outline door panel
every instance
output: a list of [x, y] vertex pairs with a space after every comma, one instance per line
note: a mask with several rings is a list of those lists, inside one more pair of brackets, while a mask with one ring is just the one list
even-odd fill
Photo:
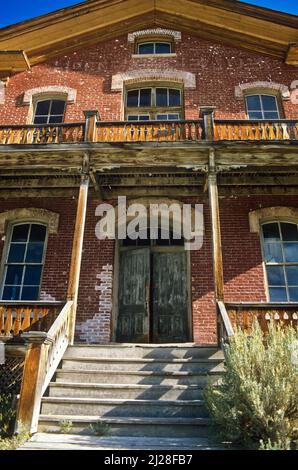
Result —
[[152, 300], [153, 310], [153, 342], [159, 343], [182, 342], [188, 341], [188, 301], [187, 278], [187, 264], [185, 252], [159, 253], [153, 253], [153, 296]]
[[120, 342], [149, 342], [149, 318], [148, 313], [149, 305], [150, 273], [150, 248], [139, 249], [120, 252], [119, 275], [119, 308], [116, 339]]

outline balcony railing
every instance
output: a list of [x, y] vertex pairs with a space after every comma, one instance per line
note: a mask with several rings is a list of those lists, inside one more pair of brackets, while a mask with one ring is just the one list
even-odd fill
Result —
[[67, 123], [56, 125], [22, 125], [0, 126], [0, 145], [35, 145], [91, 142], [100, 143], [121, 143], [160, 142], [174, 142], [231, 141], [265, 142], [272, 141], [281, 142], [298, 141], [298, 120], [275, 120], [265, 121], [243, 120], [216, 120], [209, 122], [203, 119], [174, 121], [152, 121], [132, 122], [128, 121], [114, 122], [105, 122], [101, 121], [92, 123], [93, 128], [90, 135], [90, 118], [86, 122], [72, 123]]

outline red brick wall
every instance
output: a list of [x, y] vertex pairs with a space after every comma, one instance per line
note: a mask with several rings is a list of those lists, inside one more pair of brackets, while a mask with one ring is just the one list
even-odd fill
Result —
[[[33, 67], [31, 71], [21, 73], [11, 78], [6, 90], [6, 103], [0, 106], [0, 124], [26, 123], [29, 107], [21, 104], [24, 91], [41, 86], [59, 85], [74, 88], [78, 91], [76, 103], [67, 105], [66, 122], [83, 120], [83, 109], [98, 109], [102, 120], [121, 120], [122, 92], [111, 91], [111, 77], [116, 74], [127, 71], [148, 69], [175, 70], [191, 72], [196, 76], [197, 85], [195, 90], [185, 89], [185, 117], [191, 119], [198, 118], [198, 107], [204, 105], [215, 105], [217, 109], [216, 117], [229, 118], [245, 118], [244, 101], [235, 99], [235, 85], [259, 80], [276, 82], [289, 86], [293, 80], [297, 79], [297, 68], [286, 65], [280, 60], [247, 52], [243, 50], [222, 45], [188, 35], [182, 33], [182, 42], [176, 45], [177, 56], [172, 58], [153, 58], [141, 59], [132, 58], [133, 48], [125, 36], [81, 50], [79, 48], [72, 53], [59, 57], [51, 62]], [[289, 101], [282, 101], [286, 118], [297, 117], [297, 107]]]
[[[298, 196], [251, 196], [251, 197], [223, 198], [220, 203], [225, 284], [225, 300], [230, 301], [266, 301], [259, 234], [249, 232], [248, 211], [263, 207], [281, 206], [298, 207]], [[90, 200], [88, 206], [82, 265], [77, 323], [77, 340], [91, 342], [108, 343], [111, 338], [112, 306], [112, 284], [114, 272], [114, 241], [99, 241], [95, 235], [95, 226], [99, 219], [95, 217], [95, 209], [99, 201]], [[14, 199], [0, 201], [0, 211], [24, 207], [36, 207], [48, 209], [60, 213], [59, 231], [57, 235], [50, 235], [47, 252], [42, 287], [43, 295], [59, 300], [64, 300], [66, 296], [77, 200], [73, 199]], [[205, 240], [201, 250], [191, 252], [191, 277], [193, 332], [193, 340], [200, 344], [216, 343], [216, 322], [212, 265], [211, 233], [208, 200], [184, 199], [185, 203], [204, 203]], [[5, 243], [0, 239], [0, 257]]]

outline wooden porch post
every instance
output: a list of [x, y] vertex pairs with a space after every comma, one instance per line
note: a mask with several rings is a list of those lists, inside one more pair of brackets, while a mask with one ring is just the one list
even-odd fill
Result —
[[72, 312], [70, 324], [70, 336], [69, 341], [72, 345], [74, 341], [77, 304], [80, 277], [82, 254], [84, 234], [85, 227], [87, 206], [89, 183], [89, 175], [82, 175], [78, 201], [76, 220], [73, 242], [71, 262], [69, 279], [67, 299], [68, 300], [73, 302]]
[[218, 302], [224, 299], [224, 287], [223, 264], [222, 255], [221, 234], [219, 210], [219, 203], [217, 181], [217, 177], [215, 169], [215, 159], [214, 150], [211, 149], [209, 159], [208, 188], [212, 230], [213, 263], [215, 291], [215, 297]]

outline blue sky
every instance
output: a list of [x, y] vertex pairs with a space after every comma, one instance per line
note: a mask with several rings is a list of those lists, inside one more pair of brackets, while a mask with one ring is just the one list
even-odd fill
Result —
[[[68, 0], [10, 0], [8, 1], [2, 0], [0, 8], [0, 27], [3, 27], [12, 24], [40, 15], [62, 8], [82, 2], [78, 1]], [[265, 7], [298, 15], [298, 0], [246, 0], [246, 3], [248, 3]]]

